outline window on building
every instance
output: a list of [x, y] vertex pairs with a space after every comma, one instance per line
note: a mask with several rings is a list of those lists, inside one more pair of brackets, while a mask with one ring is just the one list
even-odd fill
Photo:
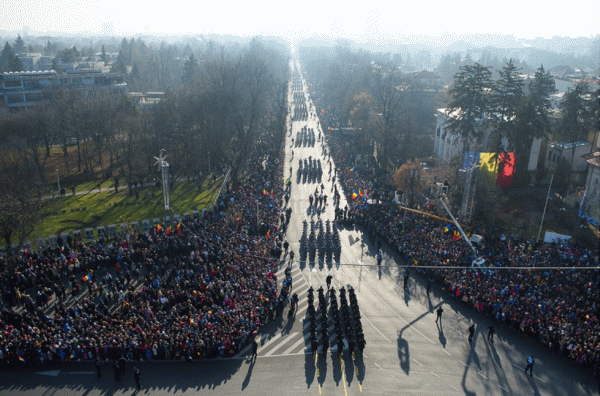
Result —
[[41, 95], [38, 93], [29, 93], [31, 94], [26, 94], [25, 97], [26, 102], [37, 102], [41, 100]]
[[19, 79], [17, 80], [4, 80], [4, 87], [9, 89], [12, 88], [20, 88], [21, 86], [21, 80]]
[[22, 94], [18, 94], [16, 95], [6, 95], [6, 102], [11, 104], [23, 102], [23, 96]]
[[28, 80], [24, 81], [24, 88], [27, 89], [34, 89], [39, 87], [39, 82], [36, 80]]

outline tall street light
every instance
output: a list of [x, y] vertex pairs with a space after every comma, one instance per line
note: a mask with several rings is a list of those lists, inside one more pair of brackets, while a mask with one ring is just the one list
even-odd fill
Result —
[[61, 189], [60, 185], [59, 170], [58, 167], [56, 170], [57, 180], [58, 192], [60, 196], [60, 194]]

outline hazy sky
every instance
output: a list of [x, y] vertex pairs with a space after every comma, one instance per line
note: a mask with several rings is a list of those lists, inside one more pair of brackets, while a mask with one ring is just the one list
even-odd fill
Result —
[[109, 22], [113, 24], [116, 36], [149, 32], [170, 35], [181, 33], [230, 33], [236, 35], [274, 34], [286, 37], [313, 33], [375, 42], [383, 40], [403, 41], [419, 35], [441, 35], [445, 32], [460, 35], [476, 33], [512, 34], [518, 38], [550, 37], [554, 35], [567, 36], [591, 36], [600, 33], [600, 0], [583, 0], [573, 3], [541, 2], [509, 0], [490, 2], [467, 0], [456, 2], [434, 0], [421, 2], [361, 1], [359, 6], [353, 6], [354, 1], [338, 2], [337, 6], [326, 0], [292, 1], [211, 0], [207, 1], [169, 0], [161, 2], [132, 0], [0, 0], [0, 29], [20, 30], [26, 25], [30, 32], [59, 32], [96, 34], [101, 33], [103, 23]]

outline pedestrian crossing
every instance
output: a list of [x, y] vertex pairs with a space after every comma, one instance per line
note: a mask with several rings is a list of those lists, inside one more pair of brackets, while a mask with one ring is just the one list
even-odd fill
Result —
[[[296, 293], [300, 299], [294, 315], [289, 315], [289, 302], [282, 313], [278, 315], [275, 320], [268, 323], [262, 327], [257, 339], [258, 345], [257, 353], [259, 357], [273, 357], [312, 354], [310, 342], [310, 324], [307, 317], [308, 303], [308, 290], [310, 285], [298, 266], [294, 265], [292, 269], [292, 288], [291, 293]], [[330, 316], [328, 329], [330, 345], [331, 352], [337, 351], [337, 345], [334, 325]], [[285, 265], [276, 272], [279, 280], [284, 279]], [[318, 285], [313, 285], [316, 297]], [[345, 349], [349, 348], [348, 343], [344, 341]], [[316, 298], [314, 308], [318, 308]], [[241, 355], [245, 355], [245, 349]]]

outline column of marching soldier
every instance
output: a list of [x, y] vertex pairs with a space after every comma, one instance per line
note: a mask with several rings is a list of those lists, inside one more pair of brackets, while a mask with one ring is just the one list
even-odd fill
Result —
[[[358, 352], [362, 352], [366, 344], [360, 318], [360, 313], [354, 289], [348, 285], [349, 305], [346, 295], [346, 290], [343, 286], [339, 291], [340, 303], [340, 308], [338, 308], [336, 296], [336, 291], [334, 288], [328, 289], [331, 316], [334, 326], [335, 338], [335, 342], [337, 346], [337, 351], [341, 354], [344, 349], [344, 338], [348, 344], [348, 349], [351, 354], [358, 347]], [[310, 339], [311, 351], [317, 354], [320, 345], [323, 353], [325, 353], [329, 347], [330, 338], [329, 333], [329, 317], [325, 292], [321, 286], [318, 290], [319, 308], [317, 313], [314, 306], [314, 290], [312, 286], [308, 289], [308, 304], [307, 315], [309, 324], [308, 329]], [[317, 328], [319, 328], [321, 337], [317, 337]]]

